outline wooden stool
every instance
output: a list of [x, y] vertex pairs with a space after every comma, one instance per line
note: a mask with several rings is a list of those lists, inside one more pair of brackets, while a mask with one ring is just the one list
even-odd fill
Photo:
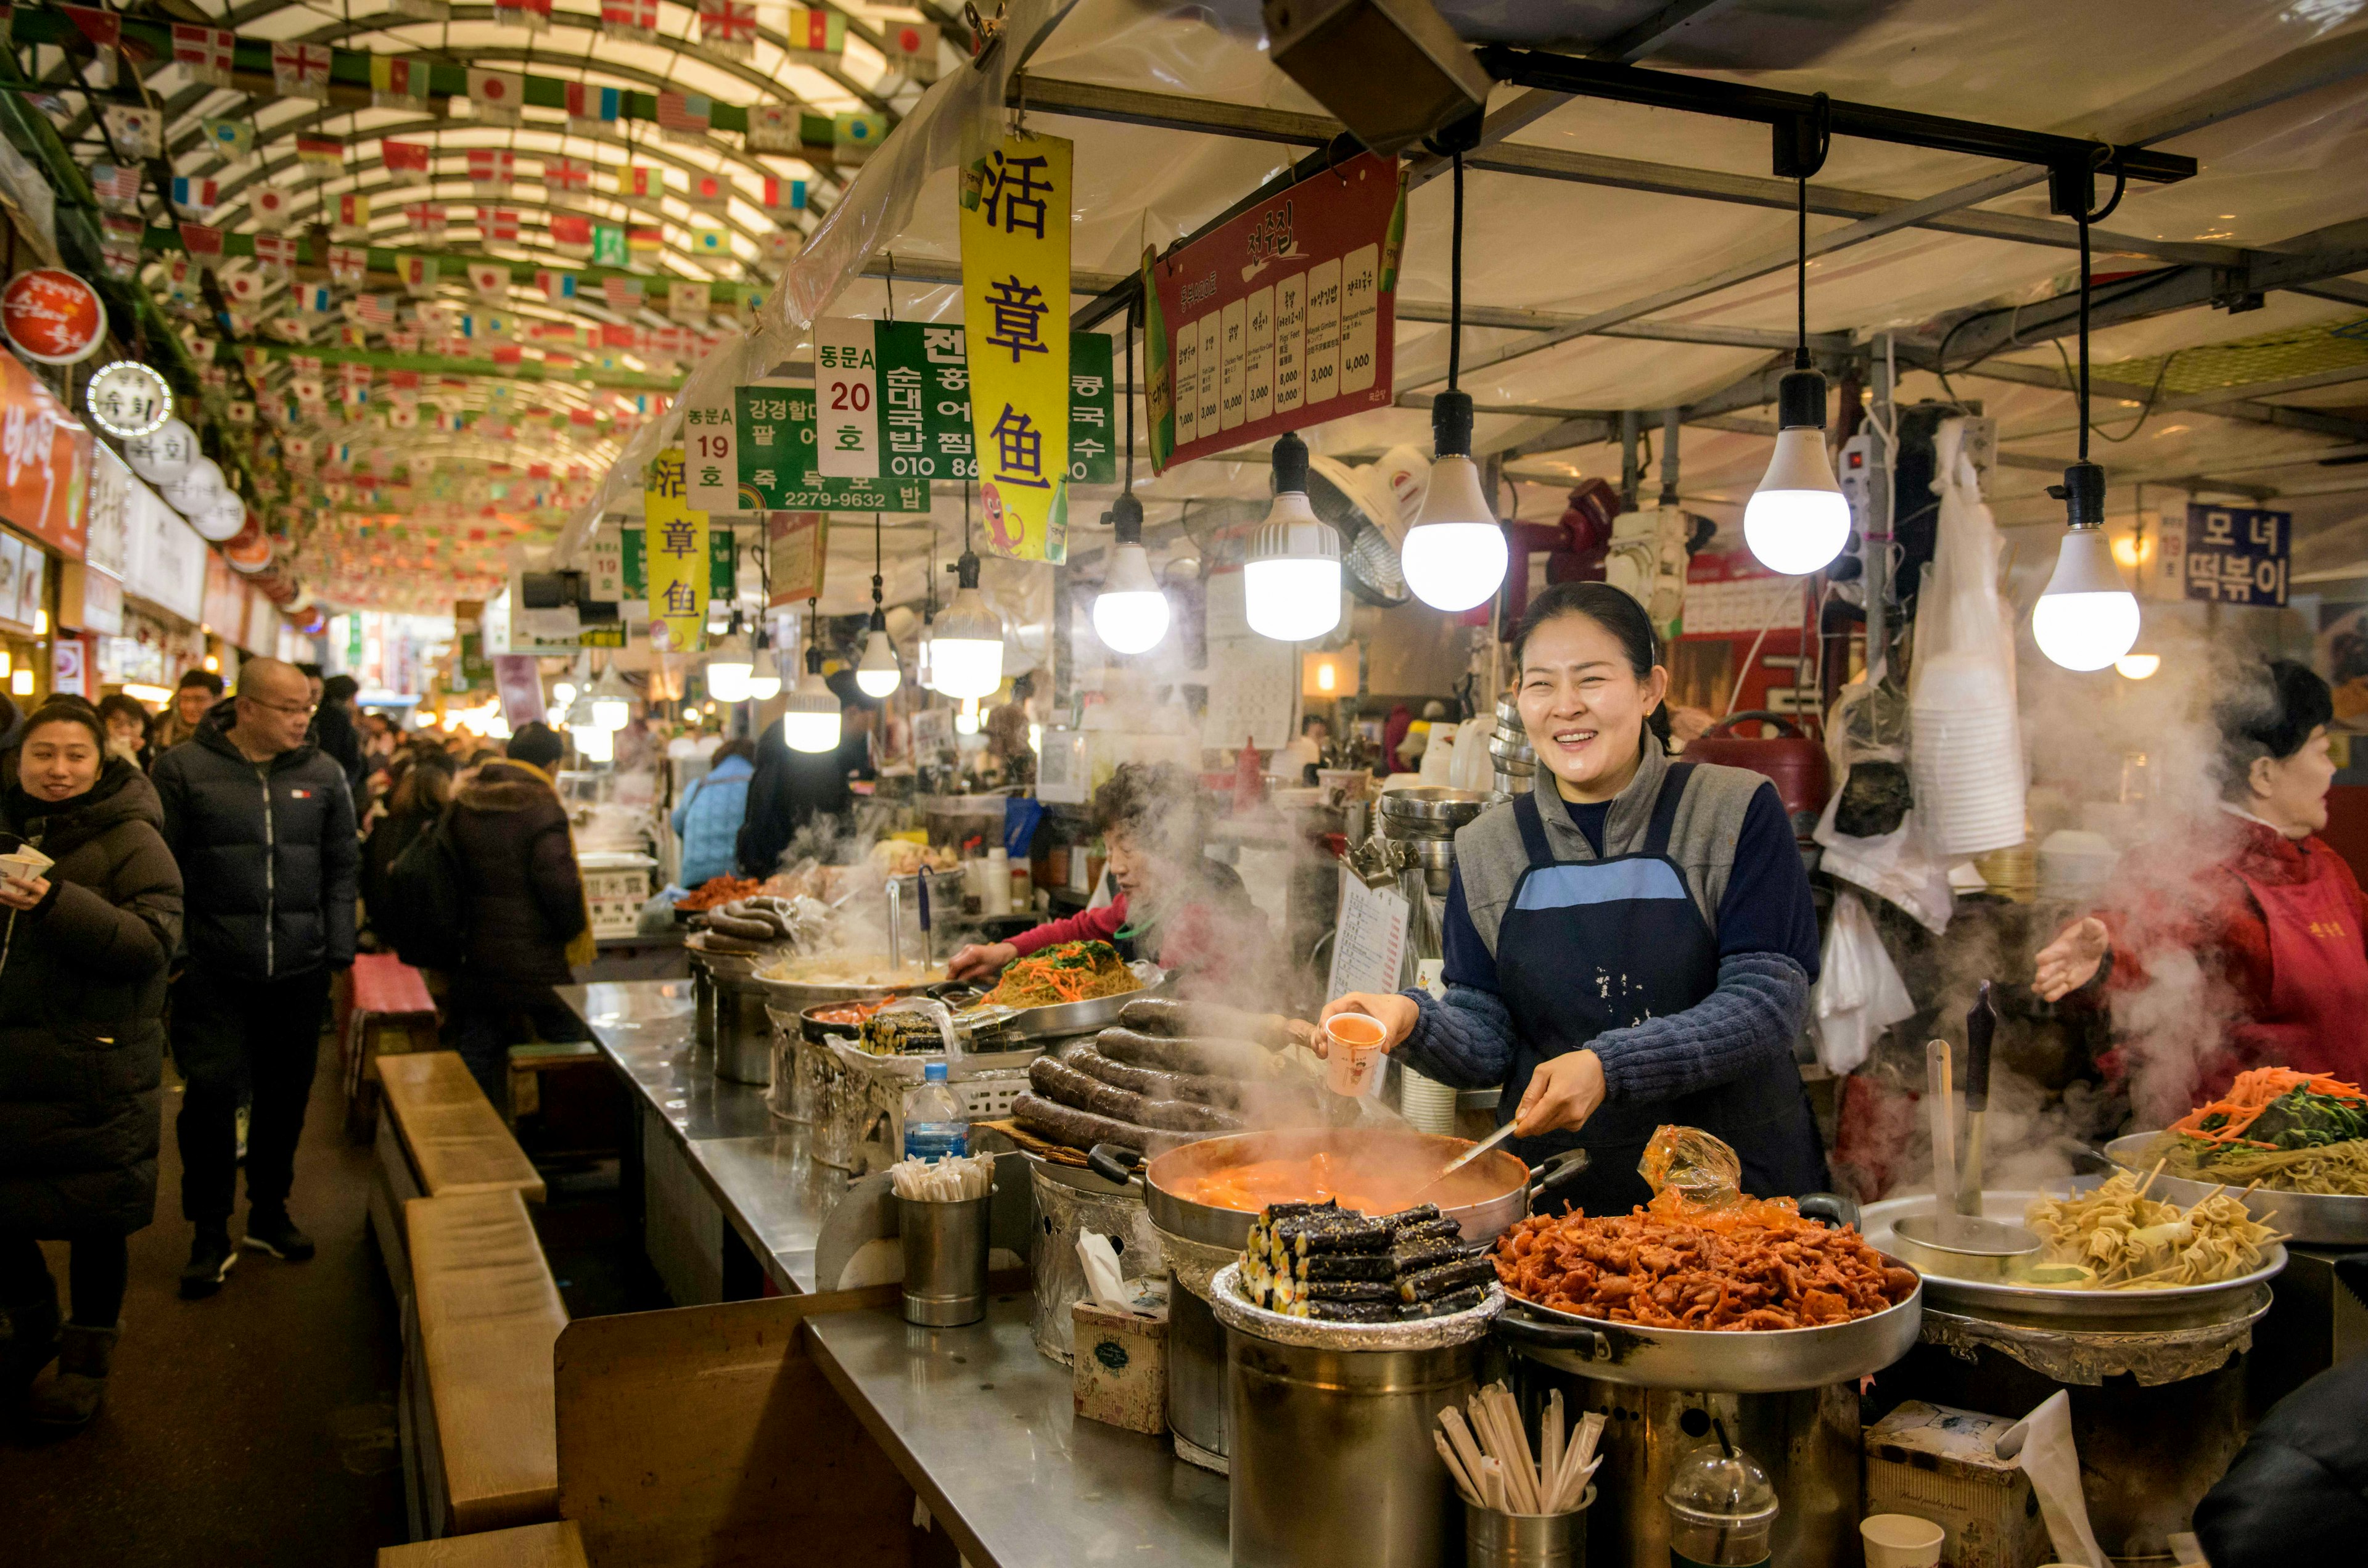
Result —
[[515, 1190], [525, 1201], [541, 1204], [547, 1195], [543, 1181], [456, 1052], [430, 1051], [384, 1057], [379, 1062], [385, 1112], [378, 1122], [376, 1165], [370, 1196], [370, 1215], [398, 1301], [408, 1300], [412, 1286], [404, 1217], [405, 1204], [416, 1198]]

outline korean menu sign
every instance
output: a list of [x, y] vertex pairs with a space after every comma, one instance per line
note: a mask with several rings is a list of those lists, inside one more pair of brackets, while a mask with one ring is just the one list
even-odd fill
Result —
[[664, 449], [650, 460], [644, 473], [644, 526], [650, 639], [655, 648], [673, 652], [695, 652], [703, 645], [710, 575], [711, 535], [709, 514], [689, 506], [684, 449], [677, 447]]
[[2162, 578], [2183, 585], [2183, 597], [2191, 600], [2281, 608], [2287, 604], [2292, 541], [2292, 515], [2286, 512], [2190, 503], [2183, 529], [2167, 528], [2162, 530]]
[[923, 514], [929, 509], [929, 483], [926, 477], [857, 479], [829, 477], [819, 469], [815, 420], [816, 392], [813, 386], [755, 384], [734, 388], [728, 403], [686, 409], [685, 438], [690, 455], [688, 478], [689, 504], [712, 512], [826, 511]]
[[1290, 430], [1390, 404], [1393, 400], [1394, 296], [1405, 218], [1396, 161], [1364, 153], [1307, 178], [1169, 256], [1145, 257], [1146, 379], [1153, 459], [1157, 468], [1259, 441]]
[[[849, 320], [821, 323], [816, 340], [816, 382], [822, 449], [817, 466], [826, 475], [974, 480], [978, 477], [965, 328], [958, 324]], [[1073, 483], [1117, 483], [1118, 463], [1113, 433], [1119, 426], [1112, 339], [1100, 332], [1080, 332], [1070, 335], [1068, 477]]]
[[1069, 332], [1072, 142], [1063, 139], [1023, 132], [1005, 136], [962, 172], [959, 216], [972, 424], [978, 460], [983, 545], [1007, 558], [1060, 563], [1065, 560], [1069, 476], [1071, 335]]

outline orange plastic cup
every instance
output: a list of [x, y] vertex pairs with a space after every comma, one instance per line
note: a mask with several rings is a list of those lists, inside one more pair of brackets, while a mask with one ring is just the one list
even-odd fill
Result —
[[1351, 1098], [1365, 1096], [1382, 1067], [1384, 1030], [1380, 1022], [1366, 1014], [1345, 1013], [1335, 1016], [1324, 1025], [1326, 1040], [1326, 1085], [1334, 1092]]

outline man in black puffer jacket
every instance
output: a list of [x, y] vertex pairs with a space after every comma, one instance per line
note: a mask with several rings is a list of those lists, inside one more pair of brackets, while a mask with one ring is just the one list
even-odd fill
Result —
[[448, 822], [463, 874], [468, 904], [466, 958], [450, 978], [446, 1008], [449, 1037], [495, 1108], [507, 1113], [507, 1047], [536, 1038], [552, 1042], [586, 1038], [582, 1025], [552, 989], [572, 983], [570, 948], [581, 962], [593, 956], [585, 896], [565, 811], [553, 790], [553, 770], [564, 754], [564, 743], [548, 725], [529, 722], [509, 738], [506, 760], [488, 762], [457, 790]]
[[172, 986], [172, 1048], [187, 1086], [176, 1130], [183, 1164], [182, 1210], [197, 1230], [180, 1289], [187, 1298], [213, 1294], [234, 1258], [227, 1234], [236, 1179], [235, 1115], [242, 1079], [251, 1090], [245, 1244], [294, 1262], [312, 1257], [314, 1244], [288, 1217], [293, 1160], [303, 1122], [331, 971], [350, 966], [355, 954], [358, 848], [354, 809], [343, 770], [312, 743], [313, 707], [307, 679], [293, 665], [260, 658], [242, 666], [237, 695], [208, 714], [190, 742], [159, 757], [153, 778], [164, 808], [165, 835], [186, 882], [186, 969]]

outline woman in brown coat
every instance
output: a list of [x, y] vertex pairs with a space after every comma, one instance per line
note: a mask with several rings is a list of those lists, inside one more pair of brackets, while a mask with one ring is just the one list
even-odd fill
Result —
[[[30, 1391], [35, 1420], [78, 1426], [95, 1415], [104, 1393], [126, 1281], [128, 1236], [150, 1223], [155, 1194], [165, 968], [180, 937], [183, 881], [162, 835], [159, 797], [134, 764], [109, 754], [97, 713], [77, 699], [53, 699], [28, 718], [0, 805], [0, 850], [29, 846], [54, 862], [32, 873], [0, 863], [0, 1304], [12, 1332], [0, 1345], [0, 1399], [18, 1400], [53, 1356], [59, 1375]], [[58, 1296], [39, 1243], [68, 1241], [72, 1313], [60, 1335]]]

